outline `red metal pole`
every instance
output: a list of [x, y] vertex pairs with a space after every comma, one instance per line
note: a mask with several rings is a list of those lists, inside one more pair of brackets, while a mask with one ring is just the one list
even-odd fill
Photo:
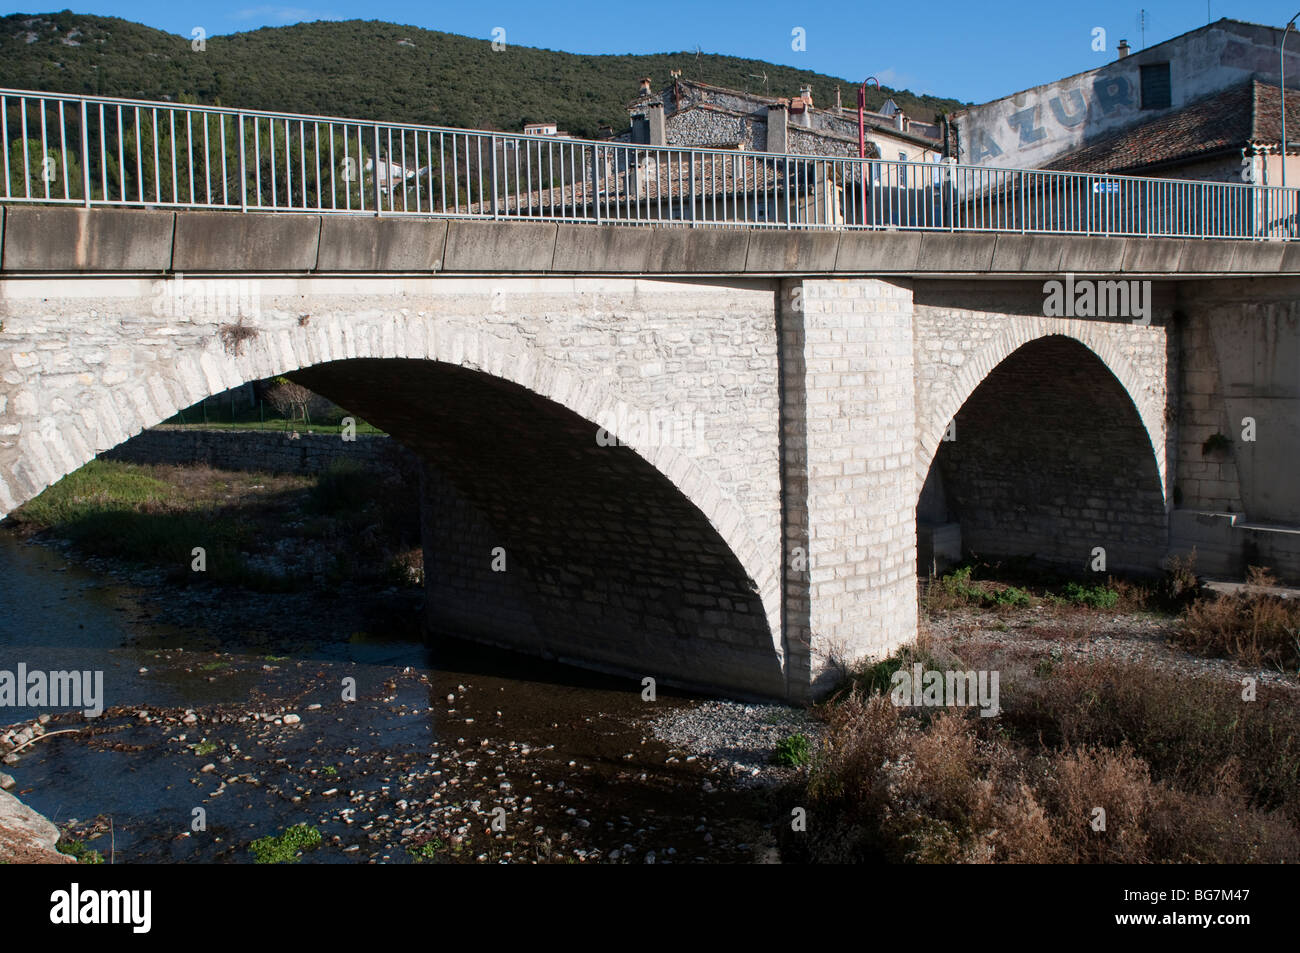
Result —
[[[880, 83], [873, 77], [869, 77], [860, 85], [858, 101], [859, 139], [859, 159], [865, 159], [865, 107], [866, 101], [865, 90], [868, 83], [875, 83], [878, 93], [880, 89]], [[864, 163], [859, 166], [860, 181], [858, 188], [860, 198], [861, 212], [859, 225], [866, 224], [867, 170]]]
[[859, 158], [865, 158], [865, 83], [863, 83], [859, 91], [858, 103], [859, 145]]
[[878, 92], [882, 91], [878, 81], [874, 76], [866, 78], [859, 88], [858, 107], [859, 133], [859, 158], [865, 158], [865, 90], [868, 83], [875, 83]]

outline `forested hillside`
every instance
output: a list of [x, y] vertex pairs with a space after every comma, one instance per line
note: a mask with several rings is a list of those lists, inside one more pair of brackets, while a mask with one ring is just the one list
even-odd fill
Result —
[[[801, 85], [811, 85], [817, 105], [833, 104], [837, 84], [847, 105], [856, 103], [856, 85], [847, 80], [750, 59], [690, 52], [649, 55], [581, 55], [509, 45], [497, 53], [489, 41], [376, 21], [315, 22], [208, 38], [202, 52], [192, 49], [191, 40], [122, 19], [64, 12], [44, 14], [16, 14], [0, 19], [0, 86], [154, 99], [165, 97], [211, 104], [478, 128], [518, 130], [525, 121], [554, 121], [574, 135], [593, 136], [605, 125], [621, 132], [627, 125], [626, 103], [636, 96], [638, 78], [649, 75], [658, 87], [670, 82], [669, 70], [681, 70], [686, 78], [773, 95], [794, 95]], [[885, 88], [883, 94], [869, 89], [868, 106], [876, 107], [889, 95], [910, 115], [925, 120], [961, 105], [956, 101]]]

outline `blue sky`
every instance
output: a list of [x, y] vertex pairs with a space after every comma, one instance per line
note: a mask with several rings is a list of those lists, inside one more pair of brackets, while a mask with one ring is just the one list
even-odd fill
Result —
[[[1145, 5], [1149, 22], [1145, 41], [1150, 45], [1224, 16], [1281, 26], [1300, 9], [1300, 0], [1117, 0], [1063, 4], [1056, 0], [943, 0], [874, 3], [852, 0], [834, 4], [805, 0], [694, 0], [567, 0], [553, 5], [535, 0], [424, 2], [405, 0], [304, 0], [304, 5], [264, 3], [254, 0], [223, 4], [166, 0], [112, 0], [74, 5], [74, 11], [119, 16], [182, 35], [199, 25], [212, 35], [318, 19], [379, 19], [489, 39], [497, 27], [504, 28], [507, 43], [585, 53], [645, 53], [693, 49], [759, 58], [855, 79], [875, 74], [886, 84], [981, 102], [1088, 68], [1114, 57], [1114, 47], [1122, 37], [1141, 48], [1138, 10]], [[0, 13], [43, 12], [59, 7], [1, 1]], [[1106, 29], [1107, 51], [1093, 52], [1093, 28]], [[793, 30], [803, 29], [806, 49], [792, 49]]]

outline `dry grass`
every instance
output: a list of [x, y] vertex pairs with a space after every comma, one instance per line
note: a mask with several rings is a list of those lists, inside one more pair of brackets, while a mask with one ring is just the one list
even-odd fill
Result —
[[[969, 710], [901, 710], [884, 694], [855, 691], [824, 710], [829, 729], [809, 779], [810, 813], [822, 818], [808, 833], [789, 837], [792, 855], [823, 862], [1016, 863], [1286, 862], [1300, 860], [1300, 717], [1293, 695], [1274, 688], [1245, 703], [1234, 684], [1206, 679], [1176, 679], [1139, 665], [1115, 663], [1065, 664], [1036, 675], [1029, 660], [1007, 661], [1002, 668], [1002, 716], [984, 720]], [[1104, 812], [1105, 830], [1093, 829], [1098, 807]]]
[[1196, 653], [1233, 658], [1250, 667], [1273, 667], [1295, 671], [1300, 670], [1300, 600], [1285, 599], [1265, 591], [1277, 583], [1265, 570], [1253, 566], [1248, 574], [1248, 586], [1230, 595], [1210, 595], [1197, 600], [1183, 614], [1172, 638], [1179, 644]]

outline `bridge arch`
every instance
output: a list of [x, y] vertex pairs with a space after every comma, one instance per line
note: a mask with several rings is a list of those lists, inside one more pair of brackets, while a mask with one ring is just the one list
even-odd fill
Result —
[[1000, 331], [963, 361], [945, 387], [931, 390], [925, 403], [918, 405], [918, 450], [916, 460], [917, 490], [924, 485], [949, 424], [991, 372], [1026, 344], [1050, 336], [1066, 337], [1086, 347], [1124, 389], [1146, 432], [1160, 479], [1162, 494], [1167, 492], [1165, 401], [1164, 391], [1157, 393], [1151, 381], [1143, 377], [1124, 353], [1105, 323], [1080, 320], [1066, 321], [1022, 315], [1005, 316]]
[[[778, 561], [766, 558], [743, 510], [685, 449], [640, 431], [623, 432], [621, 422], [654, 419], [654, 412], [612, 388], [608, 380], [595, 380], [551, 358], [532, 345], [525, 334], [502, 323], [475, 329], [450, 324], [411, 309], [379, 309], [358, 313], [337, 312], [260, 322], [247, 333], [205, 324], [186, 340], [162, 374], [161, 361], [148, 345], [121, 340], [103, 352], [98, 374], [78, 375], [76, 403], [43, 394], [40, 366], [34, 358], [21, 385], [11, 393], [10, 408], [26, 418], [6, 467], [0, 470], [0, 514], [9, 512], [100, 453], [209, 396], [250, 381], [288, 374], [321, 380], [322, 369], [378, 362], [456, 371], [484, 384], [494, 382], [549, 406], [555, 417], [586, 425], [590, 435], [603, 426], [627, 445], [604, 453], [636, 456], [646, 480], [652, 476], [677, 493], [727, 551], [691, 555], [701, 561], [734, 559], [735, 592], [717, 601], [748, 614], [742, 632], [711, 617], [723, 641], [745, 642], [761, 630], [765, 646], [746, 645], [762, 675], [749, 671], [699, 671], [696, 682], [769, 695], [784, 694]], [[384, 426], [383, 417], [354, 405], [356, 411]], [[581, 662], [585, 654], [575, 650], [553, 654]], [[349, 407], [349, 395], [321, 391]], [[689, 683], [691, 678], [670, 671], [664, 676]], [[14, 352], [14, 362], [23, 368], [24, 352]], [[715, 610], [701, 604], [696, 617]], [[699, 547], [702, 530], [692, 537]], [[589, 451], [601, 451], [593, 439]], [[717, 655], [720, 667], [731, 663]]]
[[[931, 421], [917, 506], [918, 527], [924, 535], [938, 523], [947, 525], [944, 557], [955, 557], [953, 525], [960, 526], [961, 551], [989, 557], [1032, 556], [1078, 570], [1088, 566], [1097, 546], [1106, 552], [1106, 568], [1148, 570], [1163, 554], [1167, 533], [1162, 458], [1153, 448], [1163, 445], [1163, 419], [1157, 425], [1133, 397], [1136, 380], [1124, 359], [1095, 335], [1090, 343], [1060, 331], [1023, 340], [985, 372], [984, 364], [1017, 339], [1007, 334], [967, 363], [950, 399], [963, 398], [957, 407], [946, 402]], [[943, 439], [950, 420], [955, 425], [950, 442]]]

